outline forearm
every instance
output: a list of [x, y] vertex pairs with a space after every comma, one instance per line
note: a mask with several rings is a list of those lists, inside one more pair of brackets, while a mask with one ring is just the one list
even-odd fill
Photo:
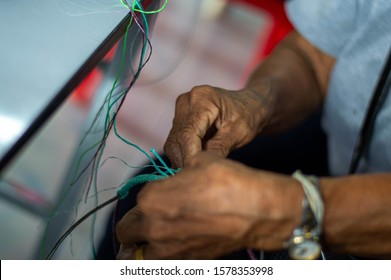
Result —
[[320, 180], [325, 206], [324, 232], [323, 236], [324, 244], [327, 250], [344, 253], [355, 254], [359, 256], [372, 256], [376, 257], [391, 256], [391, 174], [369, 174], [367, 175], [359, 175], [337, 178], [323, 178]]
[[279, 44], [270, 56], [261, 63], [251, 76], [247, 84], [246, 88], [260, 95], [260, 99], [268, 100], [267, 104], [269, 115], [268, 119], [260, 126], [259, 132], [268, 133], [280, 132], [295, 125], [320, 107], [324, 98], [330, 72], [334, 63], [334, 59], [328, 56], [317, 49], [297, 33], [293, 32]]
[[[382, 174], [367, 174], [333, 178], [329, 177], [320, 178], [319, 182], [325, 210], [323, 222], [322, 244], [325, 252], [331, 252], [371, 258], [391, 258], [391, 172]], [[258, 198], [259, 211], [261, 215], [253, 227], [247, 243], [249, 247], [257, 248], [261, 250], [275, 250], [282, 249], [284, 244], [288, 241], [294, 230], [300, 223], [302, 212], [301, 205], [304, 194], [299, 182], [287, 176], [277, 175], [267, 175], [268, 180], [262, 179], [262, 185], [258, 186], [258, 195], [254, 196]], [[258, 171], [261, 177], [268, 173]]]

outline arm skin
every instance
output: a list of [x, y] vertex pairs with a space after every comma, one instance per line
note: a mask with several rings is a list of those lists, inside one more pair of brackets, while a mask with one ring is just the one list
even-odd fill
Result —
[[[296, 32], [292, 32], [254, 72], [245, 88], [239, 91], [230, 91], [209, 86], [198, 87], [178, 98], [173, 126], [164, 149], [175, 166], [184, 166], [183, 171], [171, 178], [147, 184], [138, 197], [138, 206], [127, 213], [117, 226], [117, 237], [122, 245], [118, 258], [131, 258], [134, 253], [134, 243], [141, 241], [147, 242], [144, 257], [153, 259], [170, 258], [210, 259], [240, 248], [249, 247], [267, 250], [281, 249], [301, 220], [303, 191], [298, 181], [288, 176], [254, 169], [223, 158], [232, 150], [246, 144], [258, 134], [280, 132], [294, 125], [319, 108], [323, 101], [334, 59], [313, 46]], [[323, 246], [329, 251], [369, 257], [391, 257], [391, 173], [347, 176], [335, 178], [320, 178], [320, 184], [325, 206], [325, 213], [323, 229]]]
[[322, 178], [320, 182], [326, 208], [324, 226], [324, 247], [332, 251], [347, 253], [360, 256], [380, 258], [391, 258], [391, 173], [384, 173], [382, 174], [368, 174], [349, 176], [337, 178]]
[[335, 62], [334, 58], [320, 51], [298, 33], [294, 31], [290, 34], [278, 45], [274, 51], [252, 74], [245, 88], [261, 95], [267, 95], [270, 101], [269, 112], [270, 119], [267, 119], [260, 128], [259, 133], [269, 133], [280, 132], [297, 124], [321, 106], [325, 97], [329, 78], [332, 69]]
[[[320, 181], [326, 207], [324, 226], [324, 245], [332, 251], [362, 255], [377, 255], [381, 258], [385, 255], [391, 256], [391, 174], [368, 174], [337, 178], [324, 178]], [[321, 52], [298, 34], [294, 33], [287, 38], [276, 50], [274, 55], [256, 70], [249, 82], [248, 86], [257, 89], [263, 78], [270, 79], [269, 73], [273, 72], [272, 76], [276, 99], [276, 105], [271, 119], [263, 129], [263, 133], [281, 131], [293, 125], [303, 119], [323, 102], [330, 73], [335, 62], [333, 58]], [[288, 62], [282, 67], [278, 67], [284, 57]]]
[[172, 128], [165, 144], [165, 152], [175, 167], [183, 167], [190, 158], [202, 150], [211, 151], [223, 157], [227, 156], [232, 150], [243, 146], [248, 143], [259, 133], [270, 133], [282, 131], [298, 123], [312, 112], [319, 108], [325, 95], [329, 75], [335, 60], [314, 47], [297, 32], [292, 32], [254, 72], [245, 88], [237, 91], [233, 91], [209, 86], [200, 86], [193, 88], [190, 92], [180, 95], [177, 100], [175, 115]]

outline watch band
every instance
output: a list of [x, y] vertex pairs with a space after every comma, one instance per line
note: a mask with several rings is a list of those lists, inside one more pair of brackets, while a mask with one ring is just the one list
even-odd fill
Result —
[[314, 176], [305, 176], [299, 171], [295, 171], [292, 176], [300, 182], [304, 192], [304, 196], [302, 204], [302, 210], [303, 208], [301, 224], [295, 228], [290, 239], [286, 244], [289, 254], [292, 259], [298, 259], [302, 260], [317, 259], [321, 253], [320, 236], [322, 232], [322, 227], [324, 212], [324, 207], [319, 188], [318, 179]]

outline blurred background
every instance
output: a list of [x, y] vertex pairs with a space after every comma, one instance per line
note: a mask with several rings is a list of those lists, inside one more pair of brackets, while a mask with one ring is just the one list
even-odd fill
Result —
[[[158, 15], [152, 35], [153, 54], [135, 86], [130, 92], [118, 117], [118, 126], [122, 135], [146, 150], [154, 149], [161, 151], [173, 119], [175, 100], [178, 95], [188, 91], [195, 85], [208, 84], [229, 89], [239, 89], [244, 85], [247, 75], [264, 53], [269, 34], [275, 24], [267, 11], [242, 1], [206, 0], [170, 0], [165, 10]], [[78, 144], [84, 119], [88, 113], [94, 94], [88, 90], [78, 88], [10, 165], [7, 169], [0, 183], [0, 188], [9, 188], [36, 203], [49, 205], [58, 192], [75, 149]], [[0, 197], [0, 259], [37, 259], [39, 244], [45, 230], [45, 221], [36, 210], [23, 208]], [[62, 245], [55, 257], [61, 259], [92, 259], [90, 241], [91, 223], [90, 219], [77, 228]], [[100, 201], [110, 198], [118, 185], [138, 171], [115, 159], [109, 159], [99, 171]], [[109, 137], [103, 158], [117, 157], [134, 166], [146, 164], [146, 158], [138, 151], [120, 143], [113, 137]], [[112, 208], [108, 207], [98, 212], [95, 228], [95, 244], [99, 243], [106, 222]], [[73, 220], [91, 208], [90, 198], [86, 203], [82, 202], [68, 211]], [[97, 76], [91, 75], [88, 82], [89, 87], [94, 84]]]

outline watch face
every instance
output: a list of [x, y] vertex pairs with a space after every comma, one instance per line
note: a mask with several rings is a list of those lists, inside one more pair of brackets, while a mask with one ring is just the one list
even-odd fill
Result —
[[303, 241], [297, 244], [293, 244], [289, 249], [289, 253], [292, 259], [303, 260], [313, 260], [318, 258], [320, 254], [321, 249], [320, 244], [312, 240], [303, 240]]

